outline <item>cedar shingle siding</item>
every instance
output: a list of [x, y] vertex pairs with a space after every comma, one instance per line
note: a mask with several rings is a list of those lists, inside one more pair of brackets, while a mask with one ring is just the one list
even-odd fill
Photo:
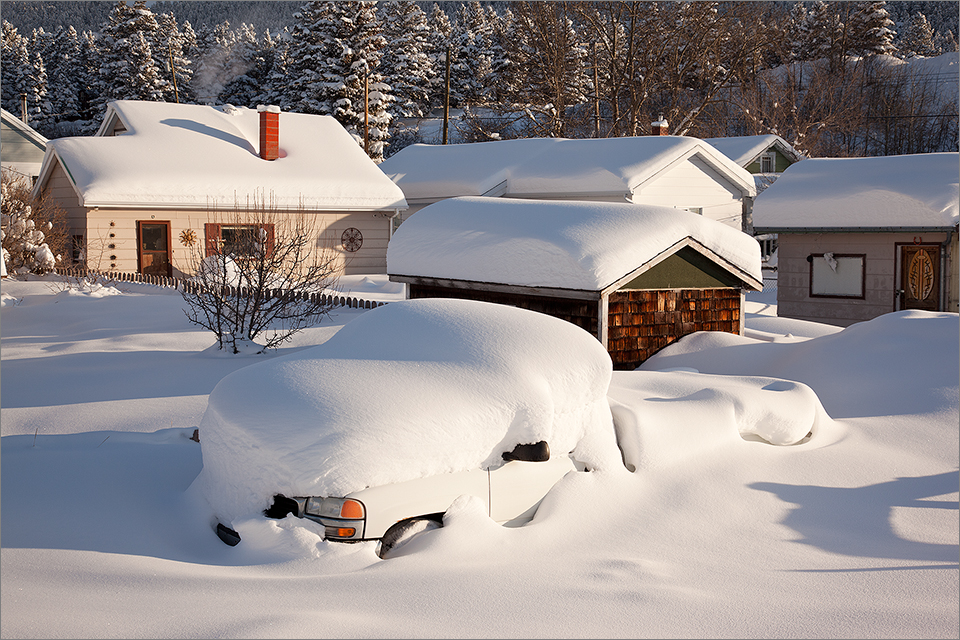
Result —
[[[720, 331], [739, 334], [741, 321], [741, 290], [737, 288], [713, 288], [709, 289], [622, 290], [609, 295], [607, 320], [608, 324], [607, 349], [613, 361], [614, 370], [633, 370], [656, 352], [685, 335], [701, 330]], [[416, 284], [409, 284], [408, 298], [461, 298], [510, 305], [539, 312], [569, 321], [596, 336], [598, 332], [598, 301], [508, 293], [473, 289], [463, 289]]]
[[703, 330], [740, 334], [740, 289], [712, 289], [632, 290], [623, 290], [610, 294], [608, 310], [608, 349], [616, 369], [633, 370], [656, 352], [685, 335]]

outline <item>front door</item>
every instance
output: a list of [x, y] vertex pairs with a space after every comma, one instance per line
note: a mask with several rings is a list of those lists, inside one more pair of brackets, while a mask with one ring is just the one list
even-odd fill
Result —
[[936, 244], [928, 245], [918, 244], [900, 245], [900, 264], [899, 309], [915, 309], [931, 311], [940, 311], [940, 246]]
[[172, 276], [170, 232], [170, 223], [166, 221], [138, 221], [138, 265], [140, 274], [151, 275]]

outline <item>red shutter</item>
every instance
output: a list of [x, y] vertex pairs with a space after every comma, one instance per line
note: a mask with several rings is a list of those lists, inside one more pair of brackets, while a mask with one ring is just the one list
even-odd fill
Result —
[[204, 223], [205, 247], [205, 256], [208, 257], [219, 253], [217, 246], [221, 237], [220, 224], [214, 223]]

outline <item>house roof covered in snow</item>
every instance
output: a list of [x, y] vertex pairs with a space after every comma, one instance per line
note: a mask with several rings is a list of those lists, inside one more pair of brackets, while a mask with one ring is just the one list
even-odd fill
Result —
[[749, 196], [756, 194], [753, 177], [743, 168], [701, 139], [679, 136], [642, 136], [634, 137], [583, 139], [539, 138], [447, 145], [416, 144], [406, 147], [382, 163], [379, 167], [400, 186], [409, 201], [427, 201], [459, 196], [502, 195], [531, 198], [596, 195], [630, 197], [671, 167], [697, 156]]
[[27, 176], [35, 176], [39, 174], [47, 139], [6, 109], [0, 109], [0, 121], [3, 125], [0, 129], [0, 138], [2, 138], [2, 167]]
[[859, 158], [827, 158], [807, 159], [790, 167], [755, 200], [753, 212], [755, 231], [762, 233], [790, 231], [855, 230], [880, 231], [947, 229], [955, 227], [960, 219], [960, 154], [952, 152]]
[[392, 277], [434, 278], [541, 288], [602, 292], [614, 290], [684, 247], [692, 247], [750, 285], [762, 289], [760, 246], [754, 238], [723, 223], [680, 209], [655, 205], [478, 197], [456, 197], [429, 205], [404, 222], [392, 237], [387, 254], [387, 273]]
[[279, 113], [279, 158], [266, 161], [259, 156], [259, 114], [256, 110], [228, 105], [211, 106], [123, 100], [110, 103], [97, 136], [60, 138], [49, 142], [39, 183], [43, 183], [57, 160], [64, 167], [84, 206], [105, 206], [181, 208], [232, 207], [258, 201], [277, 208], [315, 210], [386, 210], [407, 208], [401, 190], [370, 160], [352, 137], [333, 117], [292, 113]]
[[771, 148], [775, 148], [792, 162], [798, 162], [801, 158], [801, 154], [782, 138], [774, 134], [765, 134], [750, 136], [738, 136], [719, 138], [705, 138], [704, 142], [708, 143], [732, 160], [741, 167], [746, 167], [757, 160], [764, 152]]

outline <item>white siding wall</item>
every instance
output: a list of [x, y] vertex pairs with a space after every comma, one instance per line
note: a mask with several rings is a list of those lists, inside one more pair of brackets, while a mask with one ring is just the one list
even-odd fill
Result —
[[[214, 212], [168, 209], [87, 209], [79, 204], [79, 199], [62, 167], [58, 164], [53, 170], [44, 188], [49, 197], [56, 199], [67, 212], [67, 222], [70, 236], [83, 234], [87, 249], [87, 266], [95, 269], [134, 272], [138, 269], [137, 246], [137, 221], [170, 222], [172, 261], [175, 275], [191, 274], [197, 259], [202, 258], [205, 247], [204, 224], [208, 222], [230, 223], [236, 220], [235, 212]], [[391, 213], [355, 212], [324, 212], [307, 214], [315, 217], [318, 236], [316, 247], [318, 251], [327, 248], [335, 254], [339, 266], [345, 274], [373, 274], [386, 273], [386, 248], [390, 235]], [[349, 227], [359, 229], [364, 239], [360, 250], [352, 253], [342, 249], [341, 234]], [[180, 234], [189, 228], [197, 238], [197, 242], [192, 248], [182, 243]], [[278, 216], [292, 216], [298, 214], [289, 212]]]
[[742, 231], [742, 195], [738, 188], [727, 180], [699, 158], [693, 158], [689, 161], [681, 163], [658, 177], [635, 194], [633, 199], [634, 203], [652, 204], [682, 208], [702, 208], [702, 214], [711, 219], [720, 221]]
[[[101, 209], [89, 212], [88, 230], [88, 267], [125, 271], [137, 271], [137, 221], [170, 221], [170, 227], [174, 275], [191, 274], [198, 259], [203, 257], [205, 249], [204, 225], [208, 222], [233, 223], [239, 221], [233, 212], [219, 214], [194, 211], [158, 210]], [[315, 248], [318, 252], [326, 249], [334, 253], [337, 264], [344, 274], [373, 274], [386, 273], [386, 253], [390, 221], [389, 214], [375, 214], [371, 212], [325, 212], [307, 215], [316, 216], [318, 237]], [[357, 228], [363, 236], [362, 246], [358, 252], [347, 252], [342, 248], [341, 235], [349, 227]], [[190, 248], [181, 241], [181, 233], [187, 229], [192, 230], [197, 238], [196, 244]], [[286, 216], [296, 216], [296, 212], [277, 214], [279, 220]]]

